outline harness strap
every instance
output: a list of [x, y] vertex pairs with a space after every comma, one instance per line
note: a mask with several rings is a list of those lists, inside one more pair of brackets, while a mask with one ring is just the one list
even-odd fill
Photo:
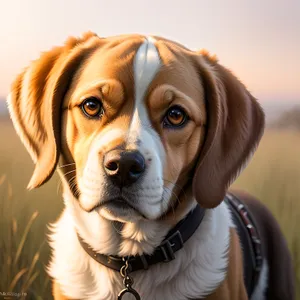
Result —
[[262, 250], [260, 238], [254, 219], [251, 214], [248, 208], [237, 197], [230, 193], [225, 195], [225, 201], [230, 209], [232, 213], [233, 220], [237, 230], [239, 236], [243, 254], [244, 278], [245, 286], [249, 297], [251, 296], [258, 281], [262, 265]]

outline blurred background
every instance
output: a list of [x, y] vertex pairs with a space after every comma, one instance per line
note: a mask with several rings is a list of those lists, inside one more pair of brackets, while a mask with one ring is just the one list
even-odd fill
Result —
[[47, 241], [47, 224], [56, 220], [63, 207], [60, 191], [60, 182], [56, 173], [49, 183], [38, 189], [30, 192], [25, 190], [33, 170], [33, 164], [13, 129], [7, 113], [5, 98], [16, 75], [43, 51], [50, 49], [53, 45], [61, 45], [68, 36], [78, 36], [89, 30], [96, 32], [100, 36], [105, 36], [132, 33], [159, 35], [175, 40], [192, 49], [204, 48], [219, 58], [220, 63], [232, 70], [260, 102], [265, 111], [267, 119], [267, 129], [260, 145], [250, 164], [233, 185], [250, 192], [261, 199], [271, 210], [279, 222], [287, 240], [293, 259], [297, 281], [297, 295], [300, 300], [300, 207], [300, 5], [299, 0], [256, 0], [248, 1], [232, 0], [224, 1], [220, 0], [200, 1], [195, 0], [107, 1], [54, 0], [50, 1], [32, 0], [0, 0], [0, 213], [0, 292], [8, 292], [23, 293], [23, 299], [52, 299], [50, 282], [45, 272], [50, 250]]

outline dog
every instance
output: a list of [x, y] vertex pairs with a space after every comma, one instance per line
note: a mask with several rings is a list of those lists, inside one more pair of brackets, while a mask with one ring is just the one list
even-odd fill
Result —
[[[65, 207], [59, 219], [51, 227], [50, 241], [52, 255], [47, 271], [53, 279], [53, 299], [198, 299], [221, 300], [270, 299], [295, 300], [292, 262], [286, 242], [273, 216], [258, 200], [242, 191], [228, 191], [231, 184], [248, 164], [264, 132], [264, 114], [258, 102], [235, 76], [206, 51], [192, 51], [179, 43], [155, 36], [127, 35], [101, 38], [90, 32], [78, 38], [71, 37], [61, 46], [44, 53], [18, 76], [12, 85], [8, 105], [14, 127], [35, 163], [35, 168], [28, 188], [33, 189], [43, 185], [57, 169], [62, 182]], [[252, 248], [250, 267], [245, 253]], [[246, 229], [244, 236], [238, 228]], [[249, 269], [252, 275], [247, 279]]]

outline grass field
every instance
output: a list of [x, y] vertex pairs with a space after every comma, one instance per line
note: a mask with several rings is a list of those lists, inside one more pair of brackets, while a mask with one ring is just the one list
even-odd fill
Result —
[[[49, 183], [39, 189], [29, 192], [25, 189], [33, 169], [33, 165], [27, 153], [11, 127], [10, 122], [0, 120], [0, 229], [0, 263], [1, 269], [0, 292], [27, 293], [26, 299], [51, 299], [51, 286], [44, 269], [49, 257], [49, 249], [46, 239], [47, 228], [46, 224], [55, 220], [58, 216], [62, 208], [62, 201], [59, 189], [59, 180], [56, 174]], [[256, 154], [248, 167], [233, 185], [248, 191], [261, 199], [271, 210], [279, 222], [287, 240], [293, 256], [295, 271], [297, 278], [297, 299], [300, 300], [300, 227], [299, 223], [300, 215], [300, 133], [289, 131], [267, 131]]]

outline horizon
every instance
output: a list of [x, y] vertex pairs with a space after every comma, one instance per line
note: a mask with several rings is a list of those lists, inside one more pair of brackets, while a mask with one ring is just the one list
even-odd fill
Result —
[[37, 0], [11, 0], [3, 7], [0, 19], [0, 35], [2, 42], [0, 53], [1, 76], [0, 81], [0, 101], [6, 98], [11, 84], [17, 74], [33, 60], [38, 58], [40, 53], [64, 42], [69, 35], [79, 36], [84, 32], [90, 30], [95, 32], [100, 36], [106, 36], [130, 33], [138, 33], [146, 35], [159, 35], [176, 41], [194, 50], [204, 48], [212, 54], [216, 54], [221, 64], [227, 67], [246, 85], [249, 90], [261, 103], [292, 102], [300, 102], [300, 61], [298, 57], [300, 50], [300, 31], [300, 2], [296, 0], [285, 2], [267, 0], [263, 2], [256, 0], [251, 2], [229, 1], [215, 0], [203, 3], [195, 0], [186, 0], [184, 7], [180, 0], [168, 0], [161, 3], [157, 0], [151, 2], [134, 0], [124, 2], [120, 1], [108, 2], [94, 0], [84, 3], [79, 0], [66, 0], [62, 3], [58, 0], [42, 3]]

